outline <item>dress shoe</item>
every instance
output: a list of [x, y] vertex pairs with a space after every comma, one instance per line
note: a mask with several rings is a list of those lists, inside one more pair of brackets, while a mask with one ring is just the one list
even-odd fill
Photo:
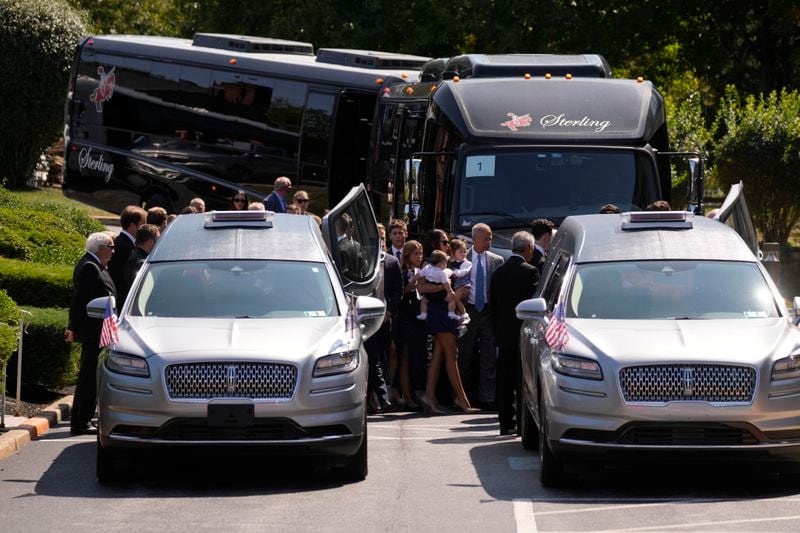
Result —
[[394, 413], [399, 412], [402, 410], [400, 406], [396, 404], [390, 403], [382, 404], [379, 411], [382, 414]]
[[424, 395], [419, 398], [425, 412], [432, 414], [445, 414], [434, 402], [430, 400]]
[[97, 434], [97, 429], [90, 424], [92, 423], [88, 423], [80, 426], [70, 426], [70, 433], [73, 435], [93, 435]]
[[512, 425], [512, 426], [505, 427], [501, 427], [500, 430], [500, 434], [501, 436], [505, 436], [516, 435], [517, 433], [517, 429], [516, 425]]
[[481, 409], [475, 407], [462, 405], [459, 401], [455, 401], [453, 405], [456, 411], [460, 411], [464, 413], [471, 414], [481, 412]]

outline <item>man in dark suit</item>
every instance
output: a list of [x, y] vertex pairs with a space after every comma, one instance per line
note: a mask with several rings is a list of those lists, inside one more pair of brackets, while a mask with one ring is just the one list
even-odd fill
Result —
[[512, 236], [512, 256], [495, 271], [493, 276], [490, 297], [490, 309], [499, 351], [498, 366], [498, 415], [501, 435], [508, 435], [517, 433], [516, 421], [519, 411], [521, 376], [521, 357], [519, 345], [520, 328], [522, 323], [516, 316], [515, 307], [522, 301], [532, 297], [539, 279], [539, 274], [536, 268], [529, 263], [533, 257], [535, 240], [529, 232], [521, 231]]
[[[123, 271], [126, 263], [133, 251], [135, 246], [135, 236], [139, 227], [146, 223], [147, 215], [147, 211], [135, 205], [129, 205], [122, 212], [120, 216], [120, 223], [122, 230], [114, 240], [115, 251], [111, 260], [108, 265], [108, 270], [116, 287], [122, 287], [123, 283]], [[122, 306], [124, 300], [120, 299], [117, 303], [118, 309]]]
[[470, 321], [463, 336], [459, 340], [459, 365], [463, 383], [471, 404], [479, 404], [484, 410], [493, 410], [495, 405], [496, 385], [496, 349], [494, 331], [490, 318], [490, 308], [489, 297], [492, 277], [495, 271], [503, 262], [503, 258], [489, 250], [492, 240], [492, 230], [487, 224], [479, 223], [472, 227], [473, 247], [467, 252], [467, 258], [473, 265], [470, 274], [470, 286], [459, 297], [466, 297], [465, 306], [470, 317]]
[[275, 179], [273, 192], [265, 198], [263, 202], [267, 211], [272, 211], [276, 213], [286, 213], [288, 203], [287, 199], [292, 188], [291, 180], [288, 177], [282, 176]]
[[530, 263], [537, 268], [541, 277], [547, 258], [547, 250], [550, 244], [555, 228], [554, 223], [547, 219], [537, 219], [532, 222], [532, 228], [531, 232], [535, 240], [535, 248], [533, 257]]
[[86, 434], [95, 431], [89, 426], [96, 407], [96, 373], [100, 349], [99, 344], [102, 325], [102, 319], [91, 318], [87, 315], [86, 306], [92, 299], [105, 296], [116, 296], [115, 286], [106, 267], [114, 254], [115, 246], [110, 236], [105, 233], [93, 233], [87, 238], [86, 253], [77, 263], [73, 275], [73, 295], [69, 313], [69, 322], [65, 334], [66, 342], [78, 341], [82, 344], [81, 358], [78, 379], [74, 395], [70, 421], [71, 434]]
[[116, 285], [118, 294], [118, 300], [117, 308], [121, 309], [126, 299], [135, 278], [141, 266], [154, 246], [160, 234], [159, 228], [151, 224], [144, 224], [136, 231], [136, 247], [124, 267], [122, 285]]
[[381, 329], [366, 341], [365, 346], [369, 359], [368, 394], [374, 392], [378, 400], [378, 412], [386, 412], [392, 408], [388, 395], [388, 391], [384, 377], [391, 338], [391, 330], [392, 321], [396, 315], [403, 295], [403, 285], [402, 274], [399, 261], [392, 255], [386, 254], [383, 261], [383, 272], [382, 287], [378, 288], [377, 294], [383, 294], [386, 305], [386, 314]]

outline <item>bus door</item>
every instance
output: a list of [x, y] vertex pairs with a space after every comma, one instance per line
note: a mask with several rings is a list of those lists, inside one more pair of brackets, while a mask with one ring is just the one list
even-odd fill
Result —
[[372, 92], [364, 92], [351, 89], [343, 89], [340, 94], [336, 111], [331, 156], [329, 191], [330, 196], [329, 203], [334, 204], [340, 200], [355, 186], [366, 180], [367, 158], [369, 153], [372, 122], [374, 116], [377, 94]]
[[304, 113], [301, 133], [300, 154], [298, 161], [297, 182], [294, 188], [308, 191], [311, 201], [308, 209], [313, 213], [321, 215], [324, 209], [336, 202], [337, 198], [330, 198], [329, 191], [329, 182], [331, 178], [331, 140], [333, 136], [333, 124], [338, 96], [336, 92], [326, 91], [310, 88]]

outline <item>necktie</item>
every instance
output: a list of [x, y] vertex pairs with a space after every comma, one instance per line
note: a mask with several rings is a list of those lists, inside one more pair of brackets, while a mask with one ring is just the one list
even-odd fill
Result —
[[476, 287], [475, 306], [478, 311], [482, 311], [485, 306], [485, 274], [484, 269], [481, 263], [481, 255], [476, 254], [477, 260], [476, 283]]
[[401, 250], [400, 252], [399, 250], [395, 252], [395, 255], [398, 260], [398, 261], [402, 261], [402, 257]]

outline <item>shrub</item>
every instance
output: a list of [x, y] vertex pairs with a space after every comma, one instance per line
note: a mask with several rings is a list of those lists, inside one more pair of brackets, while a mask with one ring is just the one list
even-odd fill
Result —
[[748, 96], [743, 101], [734, 87], [729, 87], [720, 104], [718, 124], [724, 134], [718, 142], [716, 148], [716, 172], [721, 185], [729, 186], [741, 180], [745, 182], [745, 192], [755, 224], [762, 232], [766, 241], [786, 243], [792, 228], [800, 217], [800, 114], [800, 93], [784, 89], [779, 93], [774, 91], [768, 95]]
[[22, 306], [49, 307], [68, 307], [71, 301], [72, 293], [72, 272], [74, 267], [70, 265], [44, 265], [0, 257], [0, 288], [5, 290], [12, 299]]
[[[18, 333], [18, 323], [19, 311], [17, 305], [8, 295], [4, 290], [0, 289], [0, 375], [6, 363], [13, 353], [17, 349]], [[2, 393], [2, 382], [0, 382], [0, 393]]]
[[[38, 385], [48, 388], [60, 388], [75, 382], [80, 356], [80, 343], [67, 344], [64, 339], [64, 333], [68, 319], [68, 310], [61, 308], [37, 308], [29, 307], [25, 309], [33, 314], [23, 339], [22, 380], [25, 385]], [[8, 367], [8, 376], [16, 375], [17, 360], [13, 357]]]
[[3, 111], [0, 115], [0, 167], [12, 186], [24, 185], [43, 151], [62, 132], [63, 112], [70, 67], [76, 45], [85, 33], [85, 26], [80, 14], [65, 2], [57, 0], [0, 0], [0, 72], [4, 73], [0, 87], [0, 100], [3, 104]]
[[89, 233], [103, 230], [103, 225], [93, 219], [78, 209], [49, 202], [32, 202], [24, 200], [4, 189], [0, 189], [0, 256], [50, 264], [74, 264], [85, 251], [85, 238]]

